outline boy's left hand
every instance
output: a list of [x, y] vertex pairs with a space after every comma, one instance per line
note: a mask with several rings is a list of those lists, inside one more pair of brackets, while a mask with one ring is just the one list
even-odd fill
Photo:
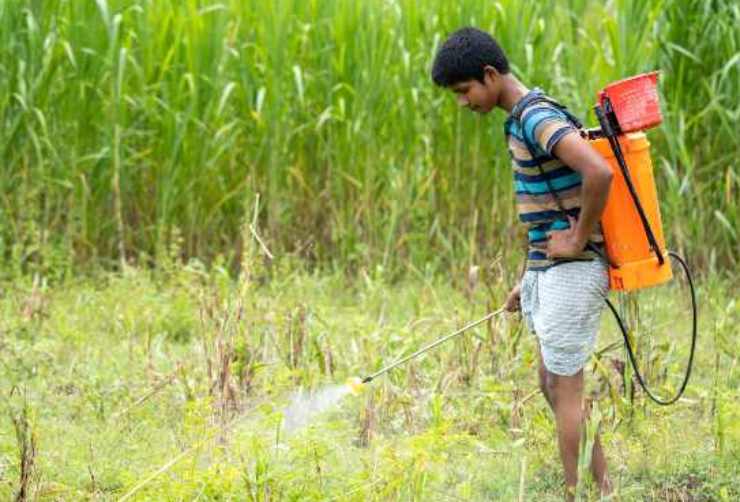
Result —
[[578, 234], [577, 227], [577, 223], [576, 219], [569, 216], [568, 219], [570, 224], [570, 228], [563, 230], [553, 231], [548, 234], [547, 253], [547, 258], [569, 258], [577, 256], [583, 252], [587, 241], [582, 239]]

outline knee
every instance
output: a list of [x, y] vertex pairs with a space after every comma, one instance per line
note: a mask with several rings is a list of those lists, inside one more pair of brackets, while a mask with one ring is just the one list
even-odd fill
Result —
[[583, 387], [582, 376], [582, 372], [578, 372], [575, 376], [563, 376], [551, 373], [547, 373], [545, 387], [554, 405], [562, 405], [571, 408], [576, 405], [580, 410], [582, 405]]
[[543, 392], [547, 392], [551, 397], [554, 397], [558, 388], [558, 380], [557, 376], [552, 374], [548, 375], [546, 371], [545, 372], [544, 382], [540, 384], [544, 386]]

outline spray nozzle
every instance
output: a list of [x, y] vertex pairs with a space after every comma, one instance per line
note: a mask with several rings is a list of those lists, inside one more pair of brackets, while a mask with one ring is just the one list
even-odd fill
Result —
[[347, 379], [346, 384], [349, 387], [353, 394], [360, 394], [362, 391], [366, 382], [362, 379], [358, 377], [352, 377]]

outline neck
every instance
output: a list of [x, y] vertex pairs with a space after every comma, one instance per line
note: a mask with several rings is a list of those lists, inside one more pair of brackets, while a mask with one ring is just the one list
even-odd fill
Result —
[[502, 85], [500, 98], [498, 106], [507, 112], [510, 113], [517, 102], [529, 92], [529, 89], [520, 82], [513, 74], [509, 73], [502, 77]]

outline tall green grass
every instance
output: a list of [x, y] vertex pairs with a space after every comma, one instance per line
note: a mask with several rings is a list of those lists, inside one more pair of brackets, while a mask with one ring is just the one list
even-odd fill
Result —
[[734, 161], [738, 151], [738, 6], [731, 2], [613, 0], [605, 3], [582, 1], [423, 1], [279, 0], [275, 1], [9, 0], [0, 5], [0, 231], [3, 256], [24, 267], [50, 272], [66, 264], [155, 259], [172, 241], [182, 239], [187, 255], [237, 257], [244, 215], [260, 194], [259, 234], [269, 249], [337, 267], [442, 268], [520, 257], [509, 166], [501, 132], [504, 116], [480, 119], [457, 109], [451, 98], [430, 83], [429, 70], [436, 45], [458, 26], [471, 24], [492, 31], [508, 52], [517, 74], [530, 86], [541, 86], [586, 118], [597, 90], [610, 81], [655, 68], [663, 69], [664, 126], [651, 133], [669, 241], [714, 268], [737, 263], [738, 177]]

